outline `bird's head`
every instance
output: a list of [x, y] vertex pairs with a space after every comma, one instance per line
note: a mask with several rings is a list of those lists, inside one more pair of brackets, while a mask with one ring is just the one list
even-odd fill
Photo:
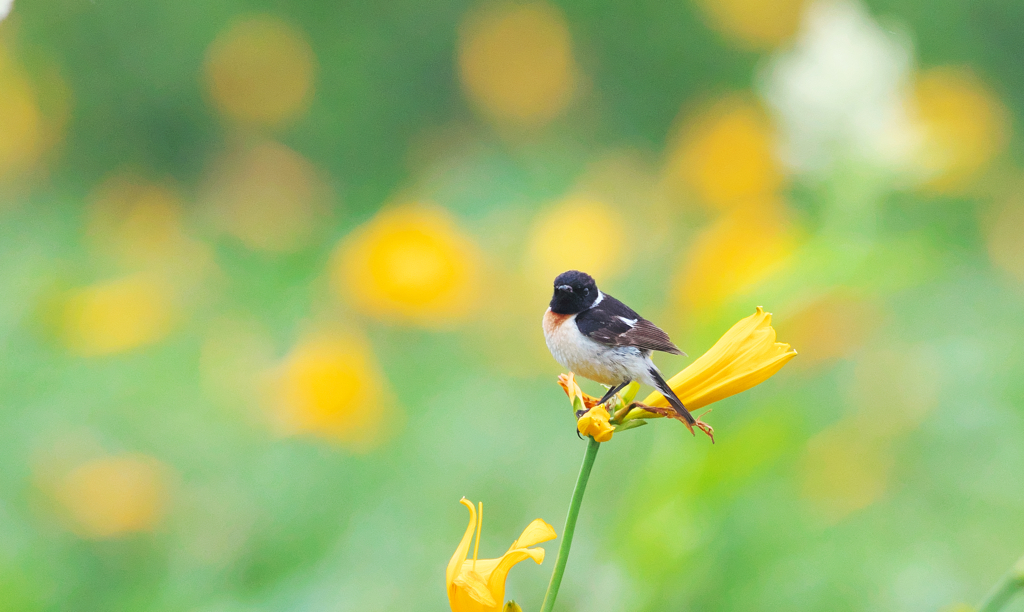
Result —
[[553, 312], [560, 314], [573, 314], [581, 312], [591, 307], [598, 299], [600, 293], [593, 278], [588, 274], [575, 270], [571, 270], [558, 275], [554, 281], [554, 292], [549, 306]]

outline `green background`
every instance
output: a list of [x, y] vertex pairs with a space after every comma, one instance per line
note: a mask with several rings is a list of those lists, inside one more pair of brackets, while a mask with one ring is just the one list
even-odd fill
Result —
[[[281, 437], [248, 415], [259, 407], [223, 406], [203, 391], [199, 360], [204, 339], [225, 313], [242, 313], [269, 331], [275, 358], [285, 356], [327, 294], [321, 276], [335, 245], [423, 172], [408, 152], [424, 131], [456, 124], [476, 143], [438, 199], [500, 269], [519, 270], [529, 223], [495, 233], [493, 211], [507, 209], [527, 219], [570, 191], [590, 164], [619, 149], [656, 161], [669, 144], [680, 110], [729, 92], [754, 91], [773, 49], [752, 50], [709, 27], [699, 7], [689, 2], [553, 2], [565, 18], [588, 90], [550, 124], [519, 138], [495, 128], [466, 100], [456, 64], [459, 26], [471, 3], [188, 2], [18, 1], [0, 37], [31, 78], [56, 65], [74, 99], [61, 143], [40, 175], [0, 195], [0, 609], [97, 611], [446, 610], [443, 570], [465, 527], [461, 496], [485, 503], [481, 555], [497, 556], [534, 517], [560, 528], [585, 445], [576, 436], [554, 361], [544, 357], [539, 321], [546, 299], [523, 305], [533, 319], [485, 322], [511, 328], [494, 340], [473, 321], [438, 330], [335, 311], [367, 337], [402, 415], [387, 440], [364, 454], [316, 437]], [[646, 252], [642, 230], [609, 237], [640, 253], [602, 287], [664, 326], [693, 359], [758, 304], [775, 313], [775, 329], [802, 354], [765, 385], [716, 405], [709, 417], [718, 442], [691, 438], [678, 423], [659, 422], [618, 436], [601, 451], [587, 495], [558, 607], [582, 610], [932, 610], [978, 599], [1024, 549], [1024, 353], [1023, 281], [991, 263], [985, 221], [1019, 191], [1023, 141], [1015, 136], [968, 192], [943, 196], [906, 186], [883, 171], [846, 162], [812, 177], [793, 172], [782, 193], [801, 231], [794, 259], [766, 281], [698, 317], [676, 310], [669, 285], [710, 215], [698, 205], [669, 215], [678, 238]], [[332, 219], [307, 246], [285, 254], [258, 252], [204, 226], [194, 198], [207, 166], [232, 133], [203, 92], [202, 66], [207, 47], [234, 17], [256, 12], [275, 14], [305, 33], [318, 61], [315, 89], [307, 114], [269, 135], [312, 161], [337, 186]], [[105, 177], [124, 166], [173, 181], [185, 196], [191, 236], [211, 247], [219, 279], [160, 342], [115, 355], [86, 359], [67, 350], [47, 326], [47, 304], [53, 292], [114, 277], [109, 264], [93, 256], [83, 236], [88, 196]], [[941, 65], [970, 66], [1009, 113], [1011, 127], [1024, 118], [1024, 4], [1016, 0], [875, 0], [867, 11], [909, 35], [918, 71]], [[161, 520], [151, 531], [98, 540], [76, 536], [38, 481], [39, 462], [84, 430], [108, 452], [152, 456], [174, 474]], [[916, 381], [934, 398], [925, 416], [851, 455], [845, 469], [855, 473], [881, 470], [882, 491], [864, 506], [836, 515], [806, 487], [817, 437], [862, 408], [878, 420], [900, 419], [906, 394], [900, 370], [881, 392], [857, 393], [878, 354], [927, 365]], [[838, 290], [874, 308], [856, 345], [836, 358], [818, 360], [788, 334], [808, 302]], [[539, 609], [558, 541], [540, 568], [528, 562], [512, 570], [508, 594], [529, 610]], [[189, 542], [238, 526], [238, 541], [215, 563], [200, 563], [187, 553]], [[514, 372], [487, 356], [507, 349], [480, 344], [510, 336], [534, 348]], [[503, 289], [504, 273], [480, 279], [481, 307], [528, 298]], [[662, 355], [657, 362], [670, 375], [691, 360]], [[876, 426], [867, 419], [851, 435]]]

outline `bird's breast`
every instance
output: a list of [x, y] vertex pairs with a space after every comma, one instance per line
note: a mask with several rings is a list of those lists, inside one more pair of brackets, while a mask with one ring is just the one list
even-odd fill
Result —
[[629, 379], [621, 362], [622, 355], [615, 351], [590, 339], [580, 332], [575, 322], [576, 314], [568, 315], [558, 314], [548, 310], [543, 317], [543, 327], [546, 343], [552, 355], [560, 365], [577, 374], [603, 384], [615, 384]]

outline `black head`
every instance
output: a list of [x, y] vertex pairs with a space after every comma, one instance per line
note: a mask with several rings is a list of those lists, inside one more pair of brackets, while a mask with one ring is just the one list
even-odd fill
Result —
[[591, 307], [599, 296], [599, 291], [593, 278], [586, 273], [570, 270], [559, 275], [554, 282], [554, 292], [550, 305], [552, 311], [559, 314], [573, 314], [581, 312]]

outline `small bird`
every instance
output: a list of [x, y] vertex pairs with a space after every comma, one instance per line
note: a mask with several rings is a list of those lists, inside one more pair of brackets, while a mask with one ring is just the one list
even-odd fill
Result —
[[542, 320], [546, 343], [554, 358], [564, 367], [577, 374], [610, 387], [600, 402], [604, 403], [633, 380], [652, 386], [664, 395], [692, 432], [696, 421], [666, 382], [650, 357], [653, 350], [684, 356], [665, 332], [617, 299], [600, 291], [591, 275], [572, 269], [558, 275], [554, 281], [554, 294]]

